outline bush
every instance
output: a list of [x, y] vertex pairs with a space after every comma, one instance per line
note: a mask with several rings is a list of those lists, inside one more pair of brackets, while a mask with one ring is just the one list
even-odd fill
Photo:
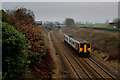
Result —
[[10, 23], [10, 19], [4, 10], [1, 10], [2, 16], [2, 18], [1, 18], [3, 22]]
[[41, 62], [36, 64], [36, 65], [31, 68], [30, 69], [30, 70], [33, 76], [34, 75], [36, 77], [42, 78], [43, 80], [43, 78], [47, 80], [51, 80], [52, 78], [52, 74], [51, 76], [52, 70], [53, 68], [54, 70], [55, 66], [54, 64], [55, 64], [52, 57], [48, 48], [46, 50], [46, 54], [42, 56], [42, 61]]
[[27, 43], [26, 45], [25, 36], [21, 34], [20, 33], [20, 32], [15, 29], [14, 28], [14, 27], [6, 23], [2, 23], [2, 61], [3, 71], [2, 76], [3, 74], [3, 79], [4, 79], [17, 78], [22, 74], [20, 73], [23, 73], [27, 71], [29, 61], [27, 59], [27, 53], [26, 48], [27, 50], [29, 46], [28, 45]]
[[34, 24], [35, 18], [34, 13], [32, 11], [25, 8], [19, 8], [10, 12], [11, 14], [8, 13], [9, 16], [11, 20], [10, 24], [14, 26], [15, 28], [16, 29], [21, 32], [21, 33], [25, 35], [26, 41], [30, 43], [31, 47], [28, 52], [29, 57], [28, 58], [30, 61], [31, 62], [30, 67], [31, 67], [39, 63], [40, 63], [41, 59], [41, 58], [45, 53], [46, 48], [43, 33], [42, 35], [41, 29], [37, 28], [35, 28], [38, 27], [38, 26], [35, 27]]

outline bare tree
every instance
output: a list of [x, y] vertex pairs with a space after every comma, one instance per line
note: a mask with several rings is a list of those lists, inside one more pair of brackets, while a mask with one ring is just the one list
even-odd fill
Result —
[[66, 27], [75, 27], [75, 23], [73, 19], [71, 18], [67, 18], [66, 17], [65, 22]]
[[107, 18], [105, 23], [108, 24], [109, 22], [109, 20]]
[[52, 30], [55, 26], [53, 22], [49, 22], [47, 21], [43, 23], [43, 27], [49, 30]]

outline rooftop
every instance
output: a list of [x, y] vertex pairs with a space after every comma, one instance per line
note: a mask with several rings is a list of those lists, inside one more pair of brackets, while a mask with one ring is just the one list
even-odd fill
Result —
[[84, 40], [74, 36], [75, 35], [69, 34], [65, 34], [79, 42], [89, 42]]

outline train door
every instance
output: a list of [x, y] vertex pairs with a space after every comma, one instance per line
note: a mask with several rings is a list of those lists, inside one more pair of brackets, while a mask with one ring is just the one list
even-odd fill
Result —
[[80, 43], [79, 46], [79, 53], [83, 53], [84, 51], [84, 43]]
[[80, 49], [79, 46], [80, 48], [79, 43], [77, 43], [78, 50], [77, 48], [79, 54]]
[[79, 51], [79, 43], [75, 42], [75, 49]]

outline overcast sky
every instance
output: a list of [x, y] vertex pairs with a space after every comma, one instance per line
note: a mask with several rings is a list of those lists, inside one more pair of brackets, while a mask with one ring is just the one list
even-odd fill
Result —
[[35, 19], [37, 20], [46, 21], [58, 21], [62, 22], [66, 19], [64, 18], [72, 18], [76, 21], [80, 21], [85, 22], [85, 21], [92, 22], [105, 22], [107, 18], [109, 21], [113, 20], [113, 19], [118, 17], [118, 3], [116, 2], [3, 2], [2, 4], [2, 8], [6, 10], [8, 9], [12, 10], [10, 9], [15, 9], [17, 7], [24, 7], [33, 11], [35, 15]]

